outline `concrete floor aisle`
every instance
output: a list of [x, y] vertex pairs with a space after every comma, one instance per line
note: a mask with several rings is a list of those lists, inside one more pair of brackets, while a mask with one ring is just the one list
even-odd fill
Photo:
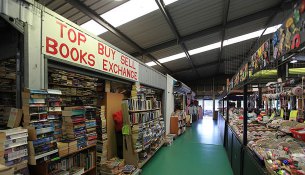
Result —
[[210, 117], [206, 117], [193, 124], [192, 128], [187, 128], [186, 132], [175, 140], [172, 146], [168, 147], [164, 147], [160, 149], [150, 161], [143, 167], [143, 171], [142, 175], [233, 175], [233, 173], [226, 155], [225, 149], [222, 146], [216, 122]]

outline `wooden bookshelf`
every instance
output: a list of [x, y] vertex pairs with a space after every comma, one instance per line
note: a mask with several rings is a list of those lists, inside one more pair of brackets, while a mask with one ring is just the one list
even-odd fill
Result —
[[49, 85], [58, 86], [66, 87], [75, 88], [79, 88], [93, 90], [95, 91], [96, 89], [95, 88], [85, 87], [77, 86], [69, 85], [61, 84], [53, 83], [49, 83]]
[[[159, 108], [144, 110], [139, 110], [135, 111], [133, 110], [129, 110], [129, 107], [128, 100], [124, 100], [122, 103], [123, 120], [124, 124], [126, 124], [130, 126], [130, 131], [131, 131], [130, 135], [124, 135], [123, 144], [127, 146], [125, 147], [124, 145], [123, 149], [123, 153], [126, 164], [130, 164], [140, 168], [145, 165], [158, 150], [163, 146], [164, 142], [163, 138], [164, 136], [163, 128], [161, 124], [160, 117], [156, 112], [155, 116], [144, 119], [138, 121], [133, 118], [134, 113], [138, 112], [139, 113], [150, 113], [153, 111], [161, 110]], [[146, 126], [143, 127], [146, 128], [157, 127], [157, 125], [161, 125], [161, 130], [156, 129], [155, 134], [157, 134], [156, 138], [151, 138], [150, 140], [146, 140], [147, 136], [139, 136], [134, 137], [132, 129], [132, 127], [136, 126], [141, 124]], [[142, 141], [138, 143], [142, 144], [142, 147], [135, 147], [134, 138], [136, 138], [137, 137], [142, 137]], [[147, 154], [146, 158], [144, 160], [140, 160], [140, 156], [141, 152]], [[148, 114], [143, 114], [146, 115]]]
[[72, 155], [83, 151], [91, 148], [96, 147], [96, 144], [92, 144], [94, 145], [90, 145], [84, 148], [78, 149], [78, 150], [71, 153], [65, 154], [67, 155], [60, 156], [60, 158], [62, 158], [67, 157]]
[[[50, 161], [50, 160], [40, 164], [33, 166], [29, 166], [31, 173], [36, 174], [44, 175], [48, 175], [51, 173], [47, 171], [49, 170], [48, 169], [49, 165], [57, 162], [70, 156], [72, 156], [76, 154], [80, 153], [87, 150], [89, 151], [91, 149], [96, 149], [96, 145], [94, 144], [78, 150], [74, 152], [68, 154], [57, 158], [52, 161]], [[90, 175], [96, 175], [96, 171], [97, 165], [96, 167], [96, 162], [92, 162], [94, 163], [92, 167], [91, 167], [87, 170], [85, 170], [83, 174]], [[96, 160], [96, 151], [94, 155], [95, 156], [94, 160]]]
[[129, 110], [129, 113], [135, 113], [148, 112], [153, 111], [160, 110], [160, 108], [157, 108], [155, 109], [140, 110]]
[[147, 156], [147, 158], [142, 162], [138, 163], [138, 167], [141, 168], [149, 161], [160, 148], [164, 145], [164, 141], [162, 141], [155, 151]]

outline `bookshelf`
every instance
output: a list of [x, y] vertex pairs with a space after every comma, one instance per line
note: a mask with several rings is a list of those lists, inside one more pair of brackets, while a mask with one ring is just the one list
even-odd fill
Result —
[[173, 115], [171, 116], [170, 121], [170, 134], [176, 134], [174, 135], [179, 136], [183, 134], [186, 130], [186, 114], [182, 111], [178, 111], [180, 112], [177, 112]]
[[162, 118], [161, 110], [161, 104], [160, 102], [150, 98], [147, 99], [142, 95], [137, 98], [133, 98], [123, 101], [122, 104], [123, 117], [124, 125], [129, 128], [129, 134], [125, 134], [123, 140], [123, 145], [127, 145], [123, 147], [123, 152], [124, 158], [127, 164], [130, 164], [140, 168], [145, 165], [158, 150], [163, 146], [164, 142], [164, 122]]
[[23, 126], [28, 129], [28, 164], [31, 165], [36, 165], [44, 162], [50, 160], [54, 159], [58, 157], [57, 140], [56, 136], [61, 133], [55, 132], [55, 128], [57, 129], [61, 127], [54, 123], [57, 123], [61, 116], [60, 98], [56, 97], [62, 93], [57, 90], [41, 90], [25, 89], [22, 93], [23, 104], [22, 108], [23, 112]]
[[68, 174], [66, 175], [73, 174], [71, 171], [75, 171], [76, 167], [78, 170], [80, 175], [81, 174], [92, 175], [96, 175], [96, 145], [91, 145], [74, 151], [62, 156], [55, 160], [47, 161], [41, 164], [35, 166], [34, 170], [32, 166], [31, 173], [36, 174], [44, 175], [57, 174]]
[[124, 96], [123, 94], [117, 93], [113, 93], [107, 92], [104, 97], [102, 101], [102, 105], [105, 106], [104, 111], [104, 113], [106, 121], [106, 125], [107, 141], [106, 145], [107, 149], [107, 160], [117, 156], [117, 145], [116, 140], [115, 125], [112, 114], [113, 115], [116, 111], [117, 112], [121, 110], [121, 101], [123, 100]]
[[57, 69], [53, 68], [51, 68], [47, 71], [49, 72], [48, 77], [48, 82], [49, 88], [56, 89], [60, 90], [62, 93], [62, 105], [67, 107], [72, 106], [91, 106], [98, 107], [97, 104], [98, 99], [99, 95], [97, 92], [98, 85], [98, 81], [99, 79], [76, 73]]
[[7, 124], [8, 120], [8, 111], [10, 111], [10, 108], [15, 108], [17, 104], [16, 101], [16, 59], [14, 58], [9, 58], [5, 59], [0, 59], [0, 110], [0, 128], [2, 129], [6, 129]]

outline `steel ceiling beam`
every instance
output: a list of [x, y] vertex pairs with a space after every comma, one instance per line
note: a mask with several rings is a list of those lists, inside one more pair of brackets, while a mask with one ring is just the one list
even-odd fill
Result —
[[167, 10], [166, 11], [165, 5], [163, 0], [155, 0], [162, 14], [165, 19], [171, 30], [174, 34], [176, 38], [177, 42], [180, 46], [181, 48], [184, 52], [188, 61], [192, 67], [193, 71], [195, 71], [198, 76], [200, 77], [200, 75], [196, 69], [195, 70], [195, 66], [192, 60], [188, 50], [184, 43], [179, 42], [181, 38], [181, 35], [180, 35], [178, 30], [172, 18]]
[[[195, 67], [195, 69], [198, 69], [211, 66], [218, 65], [219, 63], [218, 59], [217, 61], [209, 62], [210, 63], [205, 63], [201, 65]], [[244, 58], [244, 55], [242, 54], [237, 56], [224, 60], [221, 61], [220, 64], [224, 63], [226, 61], [240, 60], [240, 59]], [[173, 74], [173, 75], [184, 72], [191, 70], [189, 69], [180, 69], [182, 70], [175, 71]]]
[[[227, 29], [231, 28], [236, 27], [242, 24], [260, 19], [268, 16], [282, 7], [279, 5], [277, 5], [270, 8], [242, 17], [227, 22], [226, 27]], [[219, 32], [221, 32], [223, 28], [223, 24], [220, 24], [215, 26], [187, 35], [180, 38], [179, 43], [182, 42], [182, 43], [193, 40], [197, 38], [213, 34]], [[174, 39], [151, 47], [145, 49], [143, 53], [149, 53], [153, 52], [170, 47], [177, 45], [177, 41], [178, 40]], [[136, 56], [140, 56], [143, 54], [139, 52], [135, 52], [130, 55]]]
[[219, 51], [218, 62], [219, 62], [217, 67], [217, 71], [219, 74], [220, 70], [220, 64], [223, 54], [223, 43], [225, 39], [226, 28], [227, 22], [229, 11], [230, 4], [230, 0], [225, 0], [224, 4], [223, 19], [223, 26], [221, 36], [221, 46]]
[[102, 26], [115, 35], [129, 45], [134, 48], [140, 53], [143, 53], [140, 55], [145, 55], [158, 65], [162, 67], [167, 73], [171, 74], [173, 72], [167, 68], [167, 67], [163, 65], [155, 58], [150, 54], [148, 53], [136, 43], [119, 30], [117, 29], [105, 20], [98, 14], [93, 10], [87, 6], [82, 2], [79, 0], [66, 0], [66, 2], [67, 2], [89, 17], [100, 25]]

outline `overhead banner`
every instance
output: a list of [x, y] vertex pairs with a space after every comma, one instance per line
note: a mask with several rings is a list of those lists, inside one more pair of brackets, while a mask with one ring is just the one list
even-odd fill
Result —
[[45, 12], [42, 24], [42, 53], [53, 57], [62, 60], [73, 63], [106, 73], [115, 76], [122, 78], [128, 79], [134, 81], [138, 81], [139, 63], [123, 53], [102, 41], [95, 38], [83, 32], [80, 27], [74, 27], [73, 25], [69, 25], [70, 21], [63, 21], [46, 13]]

